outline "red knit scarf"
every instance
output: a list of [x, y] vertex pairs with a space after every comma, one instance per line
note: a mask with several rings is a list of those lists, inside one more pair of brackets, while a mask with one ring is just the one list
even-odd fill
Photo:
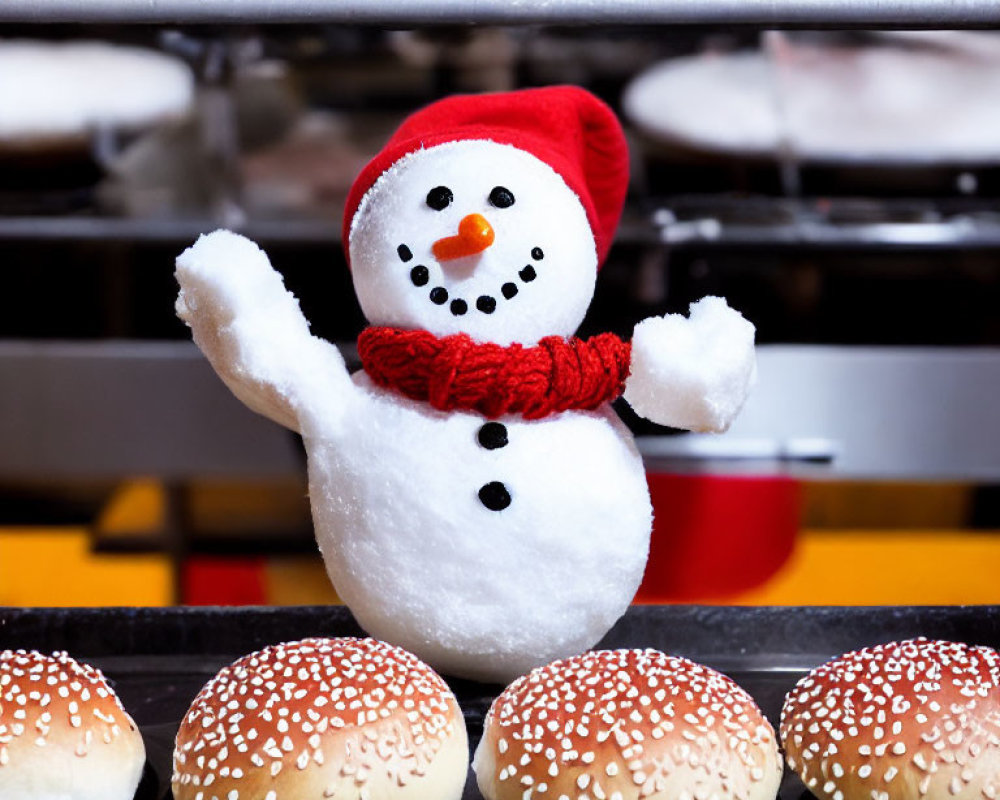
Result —
[[514, 413], [532, 420], [570, 409], [593, 409], [620, 396], [629, 371], [631, 344], [608, 332], [585, 340], [552, 336], [541, 339], [536, 346], [477, 343], [464, 333], [441, 337], [422, 330], [410, 331], [386, 327], [369, 327], [359, 335], [358, 350], [363, 367], [375, 384], [395, 390], [409, 398], [426, 402], [438, 410], [474, 410], [490, 419]]

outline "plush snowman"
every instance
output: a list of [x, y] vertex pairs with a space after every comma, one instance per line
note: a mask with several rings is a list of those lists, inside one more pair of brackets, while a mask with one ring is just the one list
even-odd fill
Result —
[[296, 301], [255, 243], [224, 230], [202, 237], [177, 260], [178, 312], [222, 379], [249, 407], [302, 434], [308, 454], [309, 487], [317, 538], [333, 585], [368, 633], [406, 648], [446, 673], [503, 682], [557, 658], [579, 653], [596, 642], [624, 612], [642, 580], [653, 517], [640, 454], [609, 404], [621, 392], [637, 412], [660, 423], [696, 430], [724, 430], [739, 409], [754, 378], [753, 327], [719, 298], [704, 298], [689, 313], [641, 321], [630, 343], [606, 333], [585, 341], [571, 337], [587, 311], [624, 202], [628, 171], [626, 142], [614, 114], [591, 94], [577, 88], [558, 87], [492, 95], [448, 97], [412, 115], [356, 180], [347, 201], [343, 234], [357, 297], [369, 323], [357, 345], [364, 369], [350, 376], [336, 347], [312, 335]]

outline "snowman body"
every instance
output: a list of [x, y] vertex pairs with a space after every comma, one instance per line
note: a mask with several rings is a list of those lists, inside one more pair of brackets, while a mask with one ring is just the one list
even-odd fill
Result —
[[[309, 478], [316, 533], [333, 584], [367, 632], [412, 650], [445, 672], [490, 680], [518, 675], [545, 661], [582, 651], [603, 634], [625, 610], [643, 574], [652, 514], [642, 464], [631, 436], [611, 409], [571, 411], [532, 421], [510, 416], [491, 421], [474, 412], [443, 412], [379, 388], [359, 372], [352, 414], [358, 423], [324, 431], [322, 416], [303, 426], [309, 453]], [[500, 484], [510, 503], [500, 510], [489, 509], [479, 494], [483, 486]], [[377, 473], [369, 467], [374, 456], [380, 464]]]
[[[642, 580], [653, 517], [643, 467], [632, 437], [605, 399], [571, 402], [540, 418], [527, 412], [487, 419], [476, 405], [439, 404], [373, 380], [378, 370], [349, 375], [337, 348], [310, 334], [306, 320], [262, 251], [245, 238], [223, 231], [203, 237], [177, 260], [178, 312], [224, 382], [251, 408], [301, 433], [308, 452], [310, 497], [318, 542], [334, 586], [367, 632], [406, 648], [445, 673], [505, 682], [541, 664], [581, 651], [597, 642], [625, 610]], [[368, 322], [381, 329], [499, 349], [507, 358], [552, 337], [572, 337], [586, 313], [624, 199], [627, 164], [625, 140], [610, 110], [584, 92], [566, 87], [476, 98], [452, 98], [413, 116], [355, 182], [344, 221], [355, 293]], [[651, 318], [635, 326], [624, 396], [637, 412], [664, 425], [723, 431], [742, 403], [754, 376], [753, 327], [717, 297], [684, 317]], [[514, 109], [530, 133], [502, 142]], [[439, 134], [435, 123], [468, 116], [462, 133]], [[452, 367], [433, 356], [433, 380], [450, 381]], [[566, 375], [548, 372], [546, 394], [564, 385]]]

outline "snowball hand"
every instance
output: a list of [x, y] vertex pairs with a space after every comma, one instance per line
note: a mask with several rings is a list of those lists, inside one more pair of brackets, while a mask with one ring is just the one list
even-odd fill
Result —
[[220, 230], [202, 236], [176, 260], [176, 275], [180, 288], [176, 303], [177, 315], [191, 327], [194, 340], [230, 389], [250, 408], [293, 430], [299, 430], [298, 412], [308, 400], [321, 394], [327, 403], [351, 386], [342, 358], [334, 346], [313, 336], [294, 296], [285, 289], [281, 276], [271, 266], [265, 253], [253, 241], [228, 231]]
[[679, 314], [649, 318], [639, 323], [634, 329], [630, 375], [623, 394], [626, 400], [638, 414], [656, 423], [696, 431], [722, 432], [727, 429], [742, 406], [756, 377], [756, 362], [754, 352], [754, 326], [718, 297], [706, 297], [691, 305], [688, 319]]

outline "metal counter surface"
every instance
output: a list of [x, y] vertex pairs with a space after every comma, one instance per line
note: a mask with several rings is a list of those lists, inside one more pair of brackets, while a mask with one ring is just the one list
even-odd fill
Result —
[[[739, 417], [727, 433], [640, 437], [638, 445], [652, 471], [704, 471], [791, 475], [798, 478], [841, 479], [1000, 481], [1000, 427], [993, 400], [1000, 392], [1000, 348], [768, 345], [757, 347], [758, 381]], [[87, 480], [147, 475], [180, 482], [212, 476], [232, 479], [297, 477], [306, 469], [301, 449], [286, 430], [247, 409], [230, 393], [192, 342], [107, 341], [0, 341], [0, 384], [19, 388], [0, 397], [0, 479]]]
[[217, 23], [302, 22], [394, 25], [473, 24], [557, 24], [562, 25], [669, 24], [799, 26], [938, 27], [981, 27], [1000, 22], [1000, 8], [994, 0], [888, 0], [876, 3], [865, 0], [659, 0], [412, 0], [402, 3], [391, 0], [298, 0], [282, 3], [271, 0], [146, 0], [142, 3], [119, 0], [6, 0], [0, 6], [0, 22], [12, 22]]
[[[311, 636], [362, 635], [359, 627], [345, 607], [296, 607], [292, 608], [50, 609], [0, 608], [0, 648], [62, 649], [103, 669], [143, 732], [149, 762], [136, 800], [165, 800], [170, 797], [169, 786], [173, 738], [190, 701], [217, 670], [244, 654], [269, 644]], [[784, 695], [806, 671], [831, 657], [862, 646], [921, 635], [1000, 647], [1000, 606], [944, 607], [780, 607], [633, 606], [599, 645], [603, 647], [651, 647], [688, 657], [725, 672], [750, 692], [773, 724], [777, 723]], [[484, 715], [502, 686], [449, 679], [464, 711], [473, 749], [481, 735]], [[804, 800], [813, 797], [794, 776], [786, 774], [779, 800]], [[481, 800], [471, 772], [463, 800]]]

